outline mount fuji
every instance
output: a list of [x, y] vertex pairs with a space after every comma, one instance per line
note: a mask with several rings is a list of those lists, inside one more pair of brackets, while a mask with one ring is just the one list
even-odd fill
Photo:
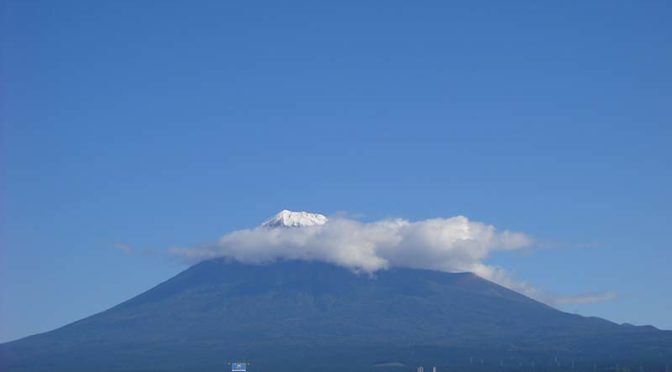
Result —
[[[52, 331], [0, 345], [0, 368], [3, 372], [152, 371], [226, 371], [230, 362], [249, 361], [251, 371], [413, 371], [418, 366], [436, 366], [441, 371], [568, 371], [625, 370], [660, 371], [672, 365], [672, 333], [647, 326], [621, 325], [602, 319], [565, 313], [470, 273], [453, 273], [407, 268], [393, 268], [372, 273], [361, 273], [326, 263], [301, 260], [282, 260], [264, 264], [245, 264], [229, 258], [215, 258], [200, 262], [153, 288], [110, 309]], [[283, 211], [263, 224], [264, 228], [311, 228], [328, 222], [325, 216], [304, 212]]]
[[262, 223], [261, 227], [300, 227], [324, 225], [328, 221], [327, 217], [321, 214], [305, 212], [295, 212], [284, 209], [273, 217]]

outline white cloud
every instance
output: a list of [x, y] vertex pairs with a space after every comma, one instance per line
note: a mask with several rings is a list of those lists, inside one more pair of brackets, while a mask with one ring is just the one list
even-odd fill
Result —
[[438, 218], [415, 222], [399, 219], [389, 219], [370, 223], [366, 223], [344, 218], [332, 218], [325, 225], [296, 228], [268, 228], [260, 227], [235, 231], [223, 236], [218, 243], [210, 246], [178, 250], [182, 255], [197, 260], [218, 257], [229, 257], [242, 262], [255, 263], [269, 262], [279, 259], [298, 259], [324, 261], [361, 271], [370, 272], [391, 267], [406, 267], [432, 269], [446, 271], [475, 271], [487, 277], [489, 269], [481, 262], [492, 252], [498, 250], [512, 250], [531, 245], [532, 239], [525, 234], [506, 231], [498, 232], [493, 226], [471, 221], [462, 216], [447, 218]]
[[130, 245], [125, 243], [117, 242], [112, 245], [113, 248], [124, 252], [126, 253], [130, 253], [133, 251], [133, 247]]
[[245, 263], [267, 263], [283, 259], [294, 259], [326, 262], [349, 268], [355, 271], [370, 273], [383, 269], [401, 267], [438, 270], [449, 272], [472, 272], [484, 278], [549, 304], [587, 303], [591, 298], [606, 300], [614, 297], [597, 294], [563, 297], [554, 297], [543, 293], [527, 283], [515, 280], [503, 269], [488, 264], [484, 261], [492, 252], [516, 250], [531, 246], [534, 240], [526, 234], [504, 230], [499, 232], [494, 226], [470, 220], [462, 215], [448, 218], [437, 218], [414, 222], [402, 219], [388, 219], [366, 223], [342, 217], [331, 218], [323, 225], [294, 228], [272, 228], [260, 227], [235, 231], [225, 235], [215, 244], [202, 247], [173, 249], [173, 251], [191, 261], [197, 261], [219, 257], [227, 257]]
[[585, 304], [608, 301], [615, 299], [619, 296], [614, 292], [596, 292], [594, 293], [589, 293], [576, 295], [566, 296], [561, 296], [553, 298], [553, 304], [558, 305], [581, 304]]

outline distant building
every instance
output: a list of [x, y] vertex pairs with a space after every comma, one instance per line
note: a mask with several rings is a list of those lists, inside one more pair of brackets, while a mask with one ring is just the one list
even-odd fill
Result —
[[248, 363], [240, 362], [236, 362], [238, 363], [233, 363], [231, 364], [232, 368], [232, 372], [246, 372], [247, 364]]
[[417, 372], [424, 372], [424, 367], [418, 367], [417, 370]]

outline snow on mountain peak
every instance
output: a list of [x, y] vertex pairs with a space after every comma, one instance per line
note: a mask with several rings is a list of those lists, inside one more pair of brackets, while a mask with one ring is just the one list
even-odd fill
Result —
[[270, 219], [261, 224], [262, 227], [298, 227], [322, 225], [326, 223], [328, 219], [326, 216], [319, 214], [306, 212], [302, 211], [298, 212], [291, 211], [284, 209]]

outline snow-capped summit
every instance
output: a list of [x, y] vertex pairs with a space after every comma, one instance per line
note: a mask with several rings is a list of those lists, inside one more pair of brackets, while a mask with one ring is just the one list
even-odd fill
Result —
[[326, 223], [328, 219], [326, 216], [320, 214], [304, 212], [303, 211], [299, 212], [290, 211], [285, 209], [281, 211], [273, 217], [262, 224], [261, 227], [298, 227], [322, 225]]

